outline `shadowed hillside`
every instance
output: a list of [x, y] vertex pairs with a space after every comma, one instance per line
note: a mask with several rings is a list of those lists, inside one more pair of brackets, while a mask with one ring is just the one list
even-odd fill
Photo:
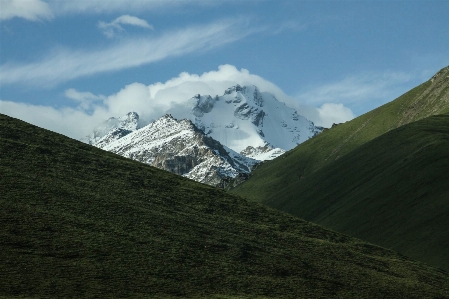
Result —
[[161, 298], [180, 297], [215, 298], [447, 298], [449, 294], [449, 277], [447, 273], [398, 255], [393, 252], [326, 229], [280, 212], [172, 174], [101, 150], [1, 114], [0, 119], [0, 206], [0, 297], [5, 298], [95, 298]]
[[449, 163], [449, 113], [427, 118], [401, 127], [385, 134], [363, 145], [346, 155], [309, 175], [293, 177], [297, 184], [290, 184], [284, 188], [280, 187], [276, 195], [265, 201], [268, 205], [330, 228], [395, 250], [408, 256], [449, 271], [449, 181], [448, 177]]
[[235, 188], [232, 192], [256, 201], [267, 201], [278, 196], [279, 190], [286, 188], [294, 188], [298, 177], [306, 176], [336, 160], [363, 144], [391, 130], [406, 124], [434, 115], [449, 112], [449, 67], [446, 67], [433, 76], [430, 80], [409, 91], [395, 100], [350, 121], [332, 128], [305, 142], [275, 160], [269, 161], [260, 166], [251, 175], [249, 180]]

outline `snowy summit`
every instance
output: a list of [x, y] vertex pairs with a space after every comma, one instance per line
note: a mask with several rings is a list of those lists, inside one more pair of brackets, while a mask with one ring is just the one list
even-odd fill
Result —
[[296, 110], [279, 101], [270, 93], [260, 92], [256, 86], [244, 86], [236, 85], [226, 90], [222, 96], [196, 95], [183, 104], [169, 110], [167, 114], [147, 125], [142, 122], [136, 112], [130, 112], [126, 115], [118, 118], [112, 117], [101, 124], [90, 134], [83, 141], [108, 151], [211, 185], [225, 187], [238, 177], [247, 176], [255, 165], [261, 161], [273, 159], [322, 131], [322, 127], [317, 127], [310, 121], [298, 114]]
[[256, 86], [244, 86], [236, 85], [227, 89], [222, 96], [197, 95], [188, 100], [185, 105], [170, 109], [168, 112], [178, 119], [189, 119], [201, 130], [224, 145], [246, 156], [259, 160], [270, 160], [314, 136], [322, 131], [322, 127], [316, 127], [313, 122], [298, 114], [296, 110], [277, 100], [270, 92], [260, 92]]

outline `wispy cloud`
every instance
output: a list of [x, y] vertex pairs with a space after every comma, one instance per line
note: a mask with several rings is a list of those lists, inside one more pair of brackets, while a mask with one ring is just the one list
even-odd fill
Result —
[[96, 102], [101, 101], [106, 99], [106, 97], [101, 95], [94, 95], [93, 93], [89, 92], [80, 92], [75, 89], [72, 88], [65, 91], [65, 95], [66, 97], [79, 103], [78, 107], [82, 109], [83, 110], [89, 110], [93, 107]]
[[81, 109], [68, 107], [58, 108], [47, 106], [36, 105], [0, 100], [1, 113], [17, 118], [38, 126], [44, 128], [60, 133], [73, 138], [80, 135], [80, 131], [86, 135], [88, 131], [87, 128], [92, 127], [98, 124], [98, 119], [106, 119], [108, 118], [107, 114], [104, 114], [99, 117], [94, 117]]
[[310, 89], [300, 93], [295, 97], [307, 104], [321, 104], [330, 102], [335, 103], [351, 104], [378, 99], [383, 99], [388, 97], [395, 93], [395, 91], [401, 84], [409, 82], [414, 77], [410, 74], [401, 72], [387, 72], [383, 73], [376, 73], [360, 74], [356, 76], [349, 76], [340, 81], [330, 83], [310, 88]]
[[49, 55], [40, 61], [24, 64], [4, 63], [0, 69], [0, 80], [2, 84], [25, 83], [53, 86], [76, 78], [134, 67], [162, 60], [168, 57], [185, 55], [195, 51], [205, 51], [234, 42], [257, 31], [247, 27], [247, 22], [240, 19], [218, 21], [204, 26], [196, 26], [176, 31], [168, 32], [157, 37], [142, 37], [123, 40], [106, 49], [87, 50], [61, 49], [55, 50]]
[[169, 9], [186, 5], [198, 4], [199, 5], [213, 5], [219, 1], [197, 0], [184, 1], [182, 0], [173, 1], [161, 0], [115, 0], [111, 1], [101, 0], [77, 1], [48, 0], [55, 14], [76, 14], [80, 13], [87, 14], [110, 13], [125, 12], [136, 12], [134, 13], [145, 11]]
[[53, 13], [50, 7], [46, 2], [39, 0], [1, 0], [0, 20], [6, 20], [14, 18], [23, 18], [32, 21], [38, 21], [44, 19], [50, 19], [53, 17]]
[[60, 16], [70, 14], [97, 14], [104, 13], [109, 14], [113, 13], [128, 12], [138, 13], [148, 11], [152, 11], [171, 10], [176, 7], [196, 5], [206, 6], [219, 5], [219, 1], [195, 0], [186, 1], [148, 0], [116, 0], [112, 1], [100, 0], [77, 1], [61, 0], [1, 0], [0, 20], [8, 20], [14, 18], [22, 18], [31, 21], [38, 21], [51, 19], [56, 16]]
[[113, 22], [108, 23], [101, 21], [98, 24], [98, 26], [107, 37], [111, 38], [115, 35], [116, 31], [124, 31], [122, 25], [128, 25], [140, 27], [153, 30], [153, 26], [149, 24], [144, 20], [134, 16], [127, 15], [123, 15], [112, 21]]

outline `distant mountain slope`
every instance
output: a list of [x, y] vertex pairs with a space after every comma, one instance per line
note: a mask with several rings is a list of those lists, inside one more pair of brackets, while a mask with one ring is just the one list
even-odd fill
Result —
[[[271, 160], [321, 132], [324, 128], [315, 126], [313, 122], [298, 114], [296, 110], [277, 100], [275, 96], [267, 92], [260, 92], [256, 86], [244, 86], [236, 85], [225, 90], [223, 96], [196, 95], [182, 104], [177, 105], [165, 112], [179, 120], [188, 119], [207, 135], [213, 138], [226, 147], [249, 158], [260, 160]], [[116, 139], [136, 130], [143, 128], [148, 122], [141, 120], [136, 112], [130, 112], [126, 115], [118, 118], [112, 117], [102, 123], [94, 129], [92, 133], [80, 140], [95, 146], [101, 138], [114, 131], [114, 138]]]
[[405, 125], [387, 133], [363, 145], [346, 155], [311, 174], [302, 176], [292, 174], [291, 183], [280, 189], [275, 196], [264, 202], [268, 205], [330, 228], [394, 250], [413, 258], [433, 265], [449, 271], [449, 140], [449, 113], [431, 117]]
[[[141, 120], [136, 112], [130, 112], [126, 115], [118, 118], [112, 117], [103, 122], [88, 135], [82, 141], [100, 148], [179, 174], [203, 183], [228, 189], [244, 181], [257, 163], [277, 157], [298, 144], [320, 133], [323, 128], [314, 126], [312, 122], [301, 116], [292, 108], [279, 101], [270, 93], [260, 92], [256, 86], [244, 86], [236, 85], [226, 90], [222, 96], [198, 95], [168, 111], [166, 115], [148, 124]], [[174, 114], [176, 120], [170, 113]]]
[[[81, 140], [82, 141], [92, 145], [97, 143], [101, 139], [110, 132], [115, 131], [115, 137], [121, 137], [140, 128], [144, 125], [140, 120], [138, 114], [134, 112], [129, 112], [124, 116], [116, 118], [112, 117], [98, 125], [93, 131], [93, 132]], [[120, 132], [120, 135], [117, 133]]]
[[207, 136], [187, 119], [178, 120], [167, 114], [144, 127], [132, 132], [118, 128], [111, 131], [93, 144], [97, 147], [143, 163], [148, 164], [197, 181], [203, 183], [224, 188], [226, 183], [240, 175], [247, 175], [258, 161], [239, 154], [230, 149], [225, 147], [211, 137]]
[[267, 162], [257, 168], [250, 179], [243, 184], [238, 186], [233, 192], [257, 201], [265, 201], [277, 197], [280, 190], [284, 188], [292, 188], [297, 184], [296, 177], [310, 174], [350, 152], [359, 146], [387, 132], [400, 126], [432, 115], [449, 112], [449, 67], [446, 67], [433, 76], [430, 80], [409, 91], [395, 100], [352, 120], [325, 131], [319, 135], [303, 143], [274, 161]]
[[96, 148], [0, 114], [0, 297], [7, 298], [130, 298], [333, 298], [447, 298], [449, 294], [449, 277], [447, 273], [400, 256], [393, 252], [323, 228], [256, 203], [252, 203], [222, 191]]
[[270, 160], [291, 149], [321, 132], [323, 128], [317, 127], [313, 123], [302, 116], [294, 109], [277, 100], [275, 96], [267, 92], [260, 92], [256, 86], [244, 86], [236, 85], [227, 89], [222, 96], [198, 95], [193, 97], [184, 104], [171, 109], [167, 112], [179, 119], [189, 119], [199, 128], [219, 142], [237, 152], [258, 160]]

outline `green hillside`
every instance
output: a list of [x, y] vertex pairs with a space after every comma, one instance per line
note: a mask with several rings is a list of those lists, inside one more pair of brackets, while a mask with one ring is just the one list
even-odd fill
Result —
[[266, 201], [278, 197], [279, 190], [286, 188], [295, 188], [299, 177], [308, 176], [324, 166], [338, 159], [363, 144], [391, 130], [408, 123], [434, 115], [449, 112], [449, 67], [446, 67], [433, 76], [430, 80], [409, 91], [395, 100], [365, 114], [355, 119], [330, 129], [303, 143], [294, 149], [274, 160], [266, 162], [257, 168], [251, 175], [249, 180], [235, 188], [232, 192], [256, 201]]
[[112, 154], [0, 114], [0, 298], [172, 298], [176, 297], [205, 298], [449, 298], [449, 277], [447, 273], [398, 255], [393, 252], [329, 230], [264, 206], [146, 165]]
[[314, 173], [306, 176], [295, 176], [296, 182], [278, 190], [277, 195], [265, 201], [268, 205], [332, 229], [387, 247], [418, 260], [449, 270], [449, 175], [449, 113], [426, 118], [403, 126], [387, 133], [361, 146], [337, 160], [330, 163]]

